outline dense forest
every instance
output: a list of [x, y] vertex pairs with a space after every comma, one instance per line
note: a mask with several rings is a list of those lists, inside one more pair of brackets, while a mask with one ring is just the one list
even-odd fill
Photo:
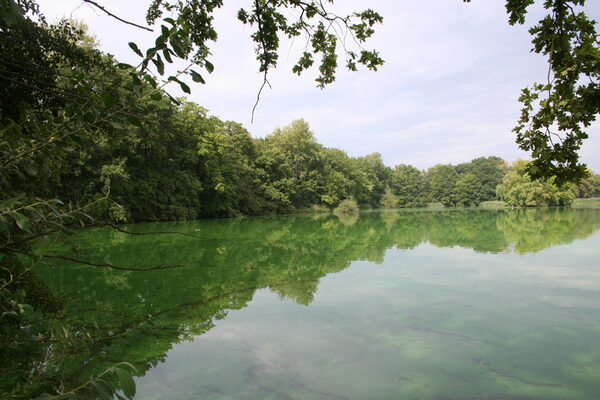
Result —
[[352, 158], [340, 149], [327, 148], [318, 143], [307, 122], [298, 120], [261, 138], [253, 138], [240, 123], [219, 120], [197, 104], [180, 99], [175, 103], [156, 96], [147, 100], [148, 106], [161, 110], [151, 117], [130, 124], [125, 134], [114, 135], [113, 130], [98, 130], [85, 138], [85, 146], [69, 150], [51, 177], [43, 173], [27, 174], [12, 177], [25, 192], [19, 195], [29, 198], [57, 198], [78, 208], [102, 199], [98, 206], [87, 211], [96, 219], [118, 221], [159, 221], [293, 212], [313, 207], [324, 209], [337, 207], [342, 200], [352, 198], [363, 208], [423, 207], [433, 203], [449, 206], [476, 206], [485, 201], [500, 199], [513, 206], [568, 205], [576, 196], [589, 197], [600, 195], [600, 179], [594, 173], [578, 187], [570, 185], [558, 188], [551, 179], [531, 181], [526, 171], [527, 161], [518, 161], [511, 165], [498, 157], [481, 157], [458, 165], [440, 164], [423, 171], [410, 165], [386, 166], [378, 153]]
[[[502, 199], [510, 206], [569, 205], [576, 195], [587, 197], [600, 196], [600, 178], [593, 174], [578, 187], [572, 186], [557, 187], [552, 179], [532, 181], [526, 173], [526, 161], [518, 161], [511, 165], [497, 157], [482, 157], [457, 165], [437, 165], [423, 171], [410, 165], [386, 166], [378, 152], [360, 157], [350, 157], [341, 149], [326, 148], [317, 142], [307, 122], [299, 120], [256, 140], [238, 123], [218, 119], [199, 106], [181, 99], [153, 121], [131, 129], [117, 140], [106, 135], [93, 135], [85, 148], [71, 152], [47, 195], [81, 205], [106, 196], [111, 199], [110, 207], [98, 210], [98, 218], [122, 221], [158, 221], [292, 212], [313, 207], [322, 209], [335, 208], [344, 199], [352, 198], [363, 208], [422, 207], [434, 202], [446, 206], [476, 206], [484, 201]], [[30, 179], [33, 188], [39, 188], [41, 184]]]
[[[116, 137], [98, 132], [89, 137], [85, 147], [69, 153], [45, 194], [81, 206], [99, 199], [110, 199], [109, 206], [96, 208], [97, 218], [119, 221], [158, 221], [292, 212], [313, 207], [324, 209], [337, 207], [342, 200], [352, 198], [363, 208], [423, 207], [433, 203], [449, 206], [476, 206], [485, 201], [500, 199], [512, 206], [568, 205], [576, 197], [600, 196], [600, 177], [593, 173], [579, 186], [568, 185], [558, 188], [551, 179], [531, 181], [526, 171], [527, 161], [517, 161], [512, 165], [497, 157], [481, 157], [458, 165], [440, 164], [423, 171], [410, 165], [386, 166], [378, 153], [352, 158], [340, 149], [327, 148], [318, 143], [307, 122], [298, 120], [261, 138], [253, 138], [241, 124], [218, 119], [196, 104], [179, 99], [178, 104], [164, 101], [161, 111], [150, 120], [128, 128], [127, 134]], [[31, 190], [27, 196], [38, 196], [43, 183], [27, 176]], [[158, 108], [161, 100], [148, 100]]]

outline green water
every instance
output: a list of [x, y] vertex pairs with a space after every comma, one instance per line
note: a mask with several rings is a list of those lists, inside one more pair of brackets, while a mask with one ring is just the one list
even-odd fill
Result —
[[[367, 213], [342, 219], [330, 214], [266, 217], [128, 226], [133, 232], [174, 231], [190, 234], [128, 235], [109, 229], [88, 229], [54, 245], [55, 252], [95, 262], [127, 267], [172, 266], [176, 268], [143, 272], [123, 271], [56, 261], [43, 267], [40, 273], [62, 309], [63, 318], [81, 338], [87, 333], [107, 338], [94, 343], [75, 342], [55, 347], [45, 344], [24, 356], [19, 368], [37, 368], [35, 374], [70, 387], [120, 361], [132, 362], [138, 370], [136, 399], [322, 399], [553, 400], [600, 399], [600, 209], [587, 209], [414, 211]], [[35, 356], [44, 354], [43, 367]]]

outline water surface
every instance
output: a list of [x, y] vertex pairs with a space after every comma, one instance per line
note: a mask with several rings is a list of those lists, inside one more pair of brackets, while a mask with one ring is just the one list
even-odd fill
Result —
[[134, 232], [169, 231], [188, 234], [129, 235], [110, 229], [87, 229], [54, 246], [54, 251], [84, 260], [130, 268], [163, 265], [175, 268], [144, 272], [126, 271], [58, 262], [45, 266], [41, 274], [63, 309], [64, 317], [81, 331], [107, 338], [95, 343], [71, 343], [51, 358], [45, 346], [46, 368], [68, 385], [98, 373], [122, 360], [137, 366], [138, 399], [355, 399], [520, 400], [598, 399], [600, 389], [600, 209], [547, 209], [543, 210], [482, 210], [373, 212], [343, 219], [329, 214], [266, 217], [159, 224], [137, 224], [126, 228]]

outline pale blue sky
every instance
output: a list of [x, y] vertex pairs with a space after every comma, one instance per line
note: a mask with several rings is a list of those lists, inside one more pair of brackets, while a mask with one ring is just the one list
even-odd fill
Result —
[[[367, 5], [383, 14], [384, 20], [370, 44], [378, 49], [386, 62], [379, 72], [360, 71], [352, 73], [340, 69], [337, 81], [323, 90], [316, 88], [313, 80], [316, 74], [309, 73], [299, 78], [291, 73], [291, 67], [305, 42], [283, 42], [279, 68], [268, 77], [273, 88], [264, 90], [252, 124], [251, 111], [262, 80], [249, 36], [251, 31], [236, 19], [237, 10], [249, 1], [229, 1], [217, 14], [216, 25], [220, 36], [211, 57], [215, 70], [205, 85], [193, 84], [190, 99], [205, 107], [218, 117], [241, 122], [255, 137], [262, 136], [298, 118], [308, 120], [319, 142], [329, 147], [341, 148], [354, 157], [378, 151], [387, 165], [410, 164], [423, 169], [439, 163], [461, 163], [479, 156], [497, 155], [511, 161], [517, 158], [527, 158], [527, 154], [518, 150], [511, 131], [519, 115], [518, 98], [521, 88], [546, 78], [547, 67], [542, 56], [532, 53], [527, 26], [509, 26], [502, 1], [481, 0], [465, 3], [461, 0], [380, 1], [338, 0], [331, 11], [360, 10]], [[64, 16], [73, 16], [84, 20], [101, 43], [101, 48], [123, 61], [137, 62], [137, 58], [126, 45], [131, 39], [140, 45], [151, 44], [152, 34], [121, 24], [78, 0], [40, 0], [41, 9], [51, 20]], [[147, 0], [123, 1], [106, 0], [98, 2], [117, 15], [143, 24]], [[597, 121], [589, 130], [590, 136], [581, 153], [583, 161], [600, 173], [600, 125]], [[590, 0], [584, 9], [590, 17], [600, 21], [600, 2]], [[539, 20], [542, 10], [533, 8], [528, 20], [528, 26]], [[175, 86], [168, 91], [176, 95], [181, 94]]]

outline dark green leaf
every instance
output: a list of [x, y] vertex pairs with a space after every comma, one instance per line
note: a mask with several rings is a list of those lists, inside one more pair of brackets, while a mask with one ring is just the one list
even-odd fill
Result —
[[171, 50], [167, 48], [166, 47], [163, 51], [163, 55], [165, 59], [168, 63], [172, 63], [171, 53], [170, 55]]
[[205, 81], [200, 74], [195, 71], [191, 70], [190, 69], [190, 73], [194, 82], [199, 82], [203, 84], [207, 83]]
[[114, 368], [117, 375], [122, 389], [125, 396], [131, 399], [135, 396], [136, 390], [135, 383], [132, 376], [130, 372], [122, 368]]
[[130, 74], [132, 81], [133, 85], [136, 86], [140, 86], [142, 85], [142, 81], [140, 79], [137, 75], [137, 74], [132, 72]]
[[128, 115], [127, 118], [128, 121], [132, 124], [138, 127], [141, 127], [142, 125], [141, 120], [138, 118], [134, 116]]
[[161, 28], [162, 36], [166, 37], [165, 38], [169, 36], [170, 35], [169, 28], [165, 27], [167, 26], [161, 25]]
[[137, 45], [133, 42], [129, 42], [128, 44], [131, 49], [137, 54], [141, 57], [143, 57], [143, 53], [142, 53]]
[[214, 67], [212, 63], [206, 60], [204, 61], [206, 69], [209, 73], [212, 73], [214, 71]]
[[27, 226], [29, 222], [29, 218], [19, 213], [14, 213], [13, 217], [18, 227], [22, 230], [26, 230]]
[[144, 75], [144, 80], [150, 84], [153, 88], [157, 88], [157, 84], [154, 78], [151, 76], [147, 74]]
[[160, 49], [164, 47], [166, 42], [166, 37], [163, 35], [161, 35], [157, 37], [155, 41], [155, 48]]
[[105, 107], [109, 108], [113, 106], [116, 102], [116, 96], [111, 92], [106, 92], [102, 95], [101, 100]]
[[90, 381], [90, 382], [96, 390], [100, 398], [104, 400], [113, 400], [113, 395], [114, 391], [112, 387], [107, 383], [104, 381], [100, 379], [96, 380], [94, 380]]
[[156, 67], [159, 74], [162, 75], [164, 74], [164, 64], [161, 57], [157, 53], [157, 55], [156, 59], [152, 59], [151, 61], [153, 62]]
[[15, 311], [5, 311], [7, 312], [3, 312], [2, 315], [3, 317], [8, 315], [18, 317], [18, 313]]
[[174, 81], [178, 83], [183, 91], [186, 93], [190, 94], [191, 92], [191, 91], [188, 85], [183, 82], [176, 77], [175, 76], [171, 76], [167, 79], [170, 81]]
[[191, 90], [189, 86], [183, 82], [180, 81], [178, 82], [181, 88], [185, 93], [190, 94], [191, 92]]
[[180, 58], [185, 58], [185, 53], [182, 47], [179, 36], [174, 35], [172, 36], [171, 36], [169, 41], [176, 55]]

